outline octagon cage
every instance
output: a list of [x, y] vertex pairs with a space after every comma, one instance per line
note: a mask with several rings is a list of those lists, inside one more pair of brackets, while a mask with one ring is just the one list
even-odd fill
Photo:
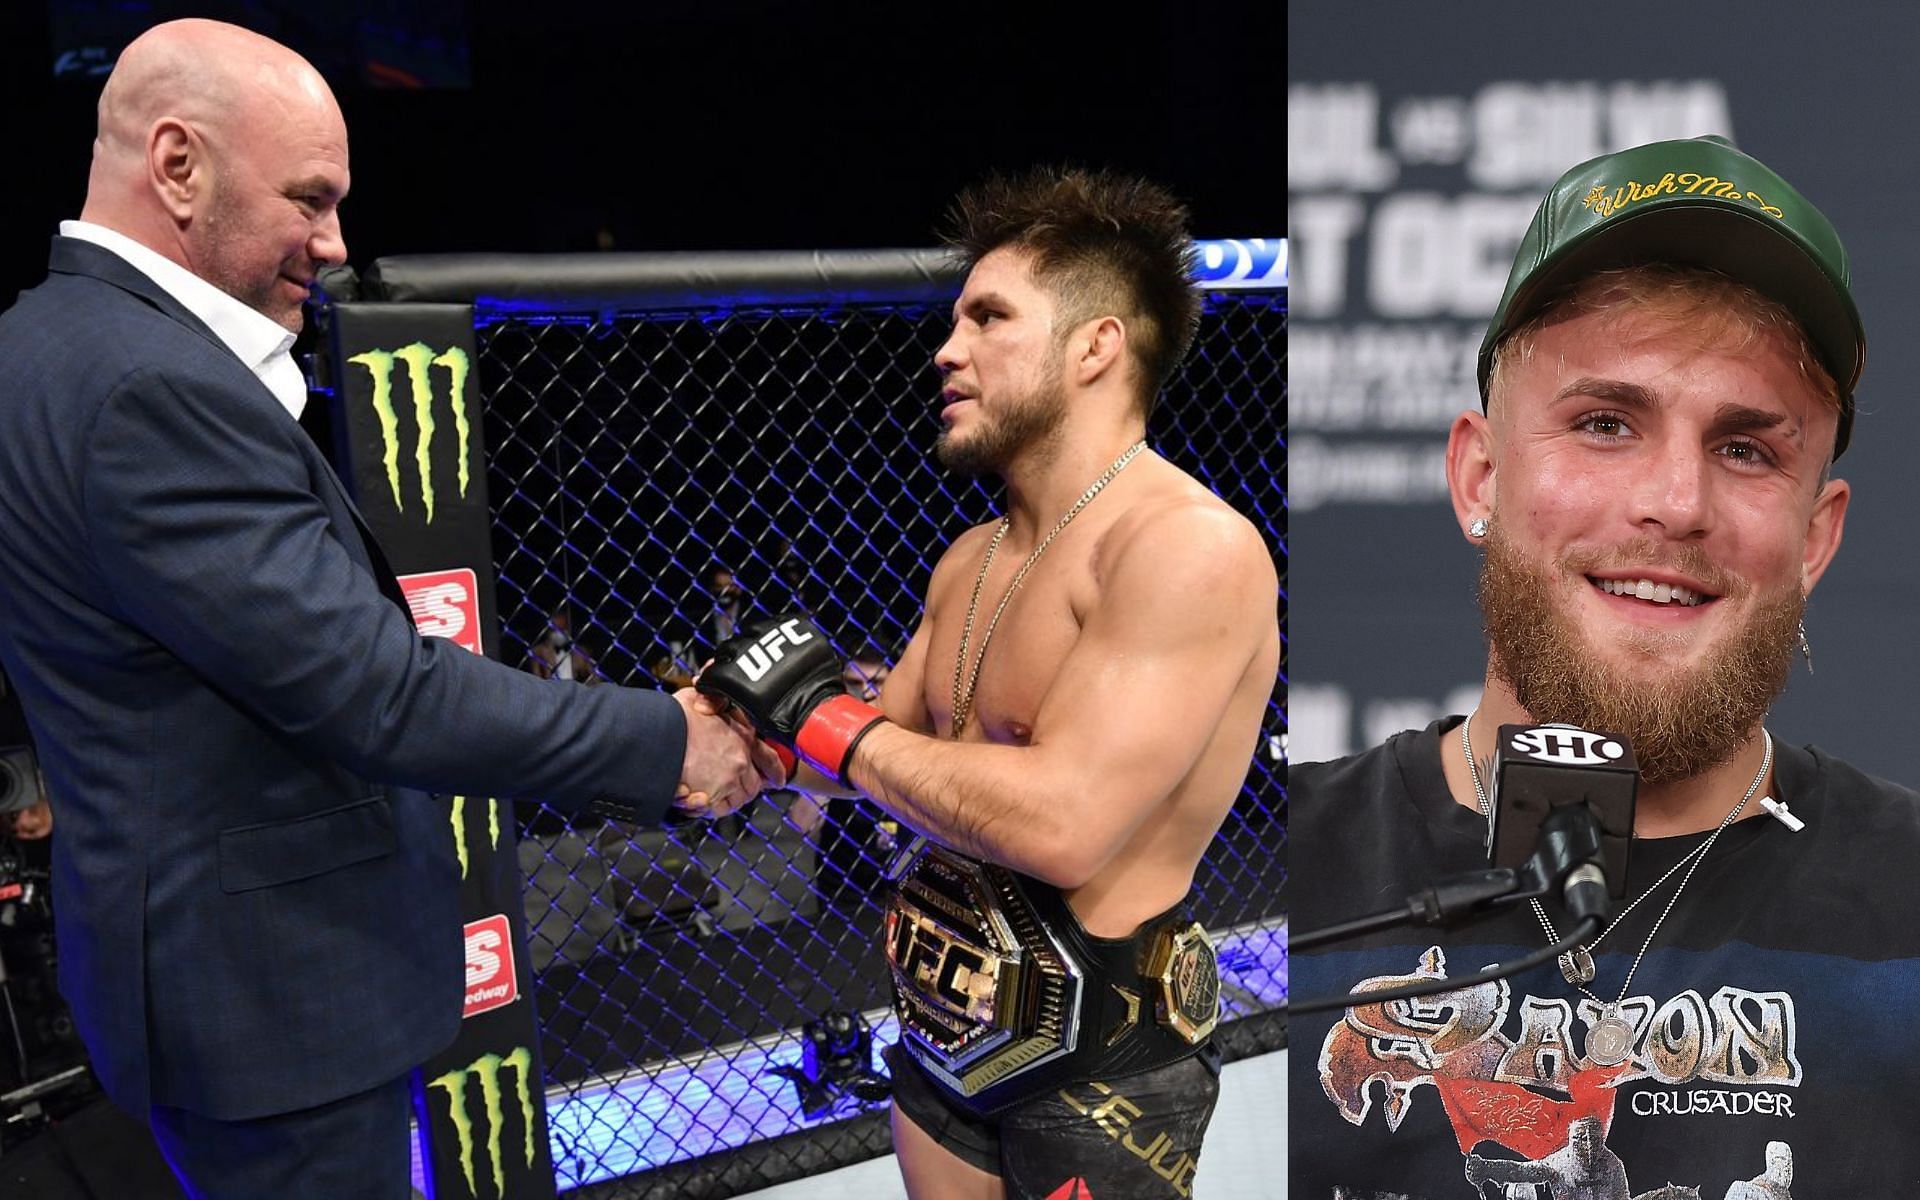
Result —
[[[679, 686], [744, 615], [803, 608], [836, 643], [849, 691], [872, 693], [915, 629], [932, 566], [955, 535], [998, 513], [998, 483], [950, 475], [933, 458], [941, 380], [932, 356], [946, 336], [962, 276], [942, 252], [906, 251], [560, 256], [413, 256], [384, 259], [353, 283], [357, 303], [469, 304], [492, 559], [497, 658], [566, 686]], [[652, 829], [520, 803], [505, 853], [517, 854], [552, 1157], [558, 1189], [592, 1197], [730, 1196], [888, 1152], [882, 1048], [897, 1038], [880, 938], [887, 865], [904, 832], [866, 804], [777, 791], [728, 818]], [[1283, 568], [1284, 271], [1264, 282], [1245, 260], [1276, 239], [1198, 244], [1206, 302], [1196, 343], [1152, 414], [1148, 442], [1252, 520]], [[1276, 685], [1244, 789], [1200, 866], [1190, 904], [1219, 947], [1223, 1012], [1217, 1040], [1229, 1060], [1278, 1048], [1284, 1037], [1282, 683]]]

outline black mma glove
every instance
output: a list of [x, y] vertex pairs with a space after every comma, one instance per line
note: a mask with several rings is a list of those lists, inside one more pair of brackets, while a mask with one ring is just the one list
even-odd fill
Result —
[[844, 692], [841, 661], [823, 633], [804, 614], [784, 613], [743, 622], [738, 633], [721, 644], [695, 684], [698, 690], [742, 709], [763, 737], [787, 748], [831, 778], [850, 786], [844, 771], [855, 745], [883, 717], [876, 708]]

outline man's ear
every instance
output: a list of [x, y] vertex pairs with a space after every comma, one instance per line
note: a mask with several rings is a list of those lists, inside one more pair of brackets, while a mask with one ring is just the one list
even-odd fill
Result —
[[1451, 426], [1446, 459], [1446, 471], [1450, 498], [1463, 534], [1477, 544], [1482, 540], [1469, 532], [1476, 520], [1489, 520], [1494, 509], [1496, 484], [1494, 432], [1487, 417], [1479, 412], [1467, 411], [1458, 415]]
[[1810, 515], [1802, 564], [1802, 594], [1809, 594], [1837, 552], [1842, 540], [1846, 512], [1850, 501], [1850, 485], [1844, 480], [1830, 479], [1823, 486]]
[[184, 120], [172, 117], [162, 117], [150, 128], [147, 143], [147, 163], [150, 183], [163, 208], [176, 223], [185, 224], [192, 216], [196, 202], [204, 191], [208, 181], [205, 160], [206, 146]]
[[1067, 353], [1074, 380], [1080, 386], [1088, 386], [1109, 372], [1121, 369], [1127, 342], [1126, 325], [1117, 317], [1109, 315], [1089, 320], [1073, 331], [1068, 340]]

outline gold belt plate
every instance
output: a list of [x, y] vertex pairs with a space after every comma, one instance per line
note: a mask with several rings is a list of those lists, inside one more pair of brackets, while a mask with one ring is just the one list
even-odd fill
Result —
[[1164, 930], [1149, 955], [1146, 974], [1155, 983], [1157, 1019], [1192, 1044], [1197, 1044], [1210, 1035], [1218, 1021], [1220, 992], [1217, 957], [1204, 928], [1196, 921], [1183, 928]]
[[976, 1024], [997, 1025], [997, 995], [999, 979], [1014, 970], [980, 930], [958, 931], [904, 899], [889, 906], [886, 916], [887, 957], [898, 979], [928, 1004], [958, 1020]]
[[965, 1096], [1073, 1050], [1077, 1035], [1082, 971], [1062, 951], [1005, 871], [926, 843], [914, 848], [896, 872], [885, 923], [886, 947], [904, 1039], [917, 1058]]

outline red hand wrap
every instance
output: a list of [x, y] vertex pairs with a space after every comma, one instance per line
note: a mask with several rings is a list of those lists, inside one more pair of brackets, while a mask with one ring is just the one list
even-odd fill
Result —
[[844, 785], [850, 783], [845, 774], [846, 763], [859, 739], [885, 717], [875, 707], [851, 696], [842, 695], [831, 698], [813, 709], [798, 732], [794, 746], [801, 758]]
[[779, 761], [785, 776], [785, 781], [791, 781], [799, 760], [794, 751], [779, 743], [764, 739], [760, 739], [760, 744], [774, 754]]

